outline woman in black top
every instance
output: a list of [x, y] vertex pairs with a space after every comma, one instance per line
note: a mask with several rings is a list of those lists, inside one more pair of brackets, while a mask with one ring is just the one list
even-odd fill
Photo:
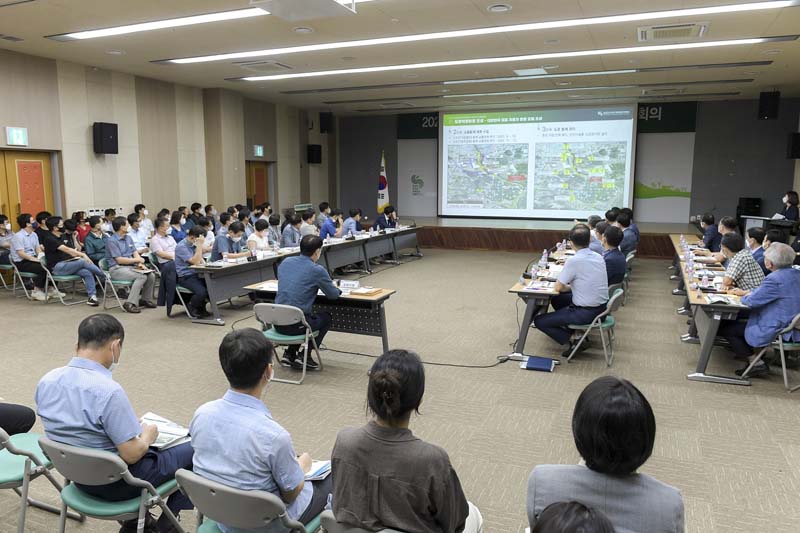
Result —
[[797, 221], [800, 216], [798, 209], [798, 203], [800, 203], [797, 192], [788, 190], [782, 199], [784, 205], [780, 214], [784, 216], [786, 220], [793, 221]]

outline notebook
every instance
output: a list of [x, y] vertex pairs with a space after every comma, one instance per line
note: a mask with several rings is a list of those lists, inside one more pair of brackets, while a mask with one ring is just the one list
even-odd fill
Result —
[[148, 411], [141, 419], [142, 423], [152, 424], [156, 426], [159, 432], [157, 439], [151, 446], [152, 448], [164, 450], [185, 442], [189, 442], [190, 440], [188, 429], [178, 424], [156, 414]]
[[324, 479], [330, 475], [331, 471], [331, 461], [313, 461], [309, 472], [305, 474], [305, 481], [316, 481]]
[[530, 370], [546, 372], [553, 372], [556, 364], [555, 360], [550, 358], [537, 356], [526, 356], [528, 358], [520, 363], [520, 368]]

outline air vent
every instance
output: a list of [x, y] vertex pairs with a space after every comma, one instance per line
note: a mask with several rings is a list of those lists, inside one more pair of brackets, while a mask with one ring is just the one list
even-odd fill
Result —
[[686, 41], [697, 40], [705, 36], [708, 31], [709, 23], [687, 23], [683, 24], [673, 24], [639, 27], [637, 31], [639, 42]]
[[262, 74], [269, 74], [278, 72], [282, 72], [294, 69], [289, 65], [272, 60], [258, 60], [256, 61], [243, 61], [234, 63], [243, 69], [252, 72]]
[[388, 102], [386, 103], [380, 103], [380, 107], [384, 109], [390, 109], [409, 108], [414, 107], [413, 104], [406, 102]]
[[7, 41], [17, 43], [15, 42], [20, 42], [24, 40], [23, 38], [15, 37], [16, 36], [4, 35], [0, 34], [0, 39]]
[[669, 87], [671, 88], [647, 89], [643, 89], [641, 93], [643, 97], [644, 96], [663, 96], [680, 95], [684, 93], [686, 89], [685, 88]]

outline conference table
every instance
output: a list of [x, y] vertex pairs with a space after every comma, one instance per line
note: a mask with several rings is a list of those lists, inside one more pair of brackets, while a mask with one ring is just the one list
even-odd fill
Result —
[[[318, 295], [313, 306], [313, 313], [328, 312], [331, 316], [330, 331], [377, 337], [381, 337], [383, 353], [389, 351], [388, 331], [384, 304], [396, 291], [391, 289], [379, 288], [374, 288], [370, 294], [343, 293], [338, 299], [332, 300], [322, 295]], [[243, 289], [254, 294], [254, 300], [258, 303], [274, 303], [278, 288], [278, 281], [274, 280], [245, 286]]]
[[[680, 270], [700, 340], [700, 354], [695, 372], [687, 375], [687, 380], [746, 386], [752, 385], [750, 380], [737, 377], [721, 376], [707, 373], [707, 369], [722, 320], [736, 320], [741, 312], [745, 311], [749, 308], [742, 304], [737, 296], [731, 295], [725, 295], [728, 303], [714, 302], [710, 301], [716, 293], [710, 292], [706, 293], [699, 289], [697, 279], [689, 279], [679, 235], [670, 235], [678, 259], [677, 264]], [[704, 265], [702, 269], [721, 273], [725, 270], [718, 264]]]
[[[299, 247], [280, 249], [276, 252], [261, 252], [257, 258], [243, 259], [235, 262], [221, 261], [191, 267], [205, 281], [209, 296], [212, 318], [194, 323], [220, 325], [225, 324], [219, 304], [248, 293], [243, 287], [270, 280], [277, 279], [277, 267], [284, 258], [299, 255]], [[372, 272], [369, 268], [369, 258], [390, 254], [396, 259], [401, 249], [414, 248], [418, 251], [417, 233], [418, 226], [395, 229], [390, 229], [372, 234], [365, 233], [351, 240], [345, 239], [330, 239], [324, 244], [319, 262], [332, 274], [335, 269], [350, 264], [363, 264], [365, 272]]]

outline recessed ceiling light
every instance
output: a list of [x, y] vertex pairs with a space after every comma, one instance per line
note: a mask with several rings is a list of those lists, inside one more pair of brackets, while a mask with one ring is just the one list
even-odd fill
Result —
[[310, 27], [306, 27], [302, 26], [301, 27], [297, 27], [293, 28], [293, 31], [298, 34], [310, 34], [314, 32], [314, 29]]
[[558, 39], [548, 39], [544, 41], [544, 44], [548, 45], [552, 45], [557, 44], [561, 41]]
[[395, 24], [400, 22], [400, 19], [396, 18], [392, 18], [391, 17], [390, 22]]
[[512, 6], [508, 4], [500, 3], [498, 4], [494, 4], [487, 7], [487, 11], [491, 13], [506, 13], [512, 10]]
[[516, 69], [512, 71], [518, 76], [537, 76], [546, 75], [547, 71], [542, 68], [532, 68], [528, 69]]
[[552, 89], [542, 89], [519, 91], [506, 91], [483, 93], [478, 93], [454, 95], [445, 95], [444, 98], [482, 97], [485, 96], [508, 96], [530, 94], [539, 94], [563, 92], [580, 91], [609, 90], [637, 88], [637, 85], [622, 85], [618, 86], [597, 86], [570, 88]]
[[580, 98], [584, 96], [585, 95], [574, 94], [570, 94], [569, 93], [568, 98]]
[[490, 57], [408, 64], [385, 65], [368, 67], [318, 71], [238, 78], [245, 81], [268, 81], [351, 74], [359, 74], [391, 71], [412, 70], [481, 64], [490, 64], [511, 62], [534, 61], [551, 58], [571, 58], [676, 50], [686, 50], [732, 46], [750, 45], [778, 41], [797, 40], [798, 36], [792, 36], [738, 39], [719, 41], [710, 41], [602, 49], [595, 49], [516, 56]]
[[156, 60], [156, 62], [167, 62], [183, 64], [277, 55], [354, 47], [363, 47], [381, 45], [424, 41], [538, 30], [566, 28], [670, 18], [687, 17], [724, 13], [753, 11], [789, 7], [800, 4], [800, 0], [774, 0], [770, 1], [654, 12], [648, 12], [579, 19], [572, 19], [501, 26], [495, 26], [469, 29], [358, 40], [324, 43], [310, 45], [237, 52], [194, 57]]
[[106, 54], [114, 56], [122, 56], [127, 54], [124, 50], [113, 49], [109, 49], [111, 50], [106, 50]]
[[345, 56], [341, 58], [342, 61], [346, 61], [348, 62], [356, 60], [356, 57], [350, 56]]
[[562, 87], [566, 87], [571, 85], [573, 83], [568, 81], [563, 81], [561, 82], [556, 82], [555, 85]]

